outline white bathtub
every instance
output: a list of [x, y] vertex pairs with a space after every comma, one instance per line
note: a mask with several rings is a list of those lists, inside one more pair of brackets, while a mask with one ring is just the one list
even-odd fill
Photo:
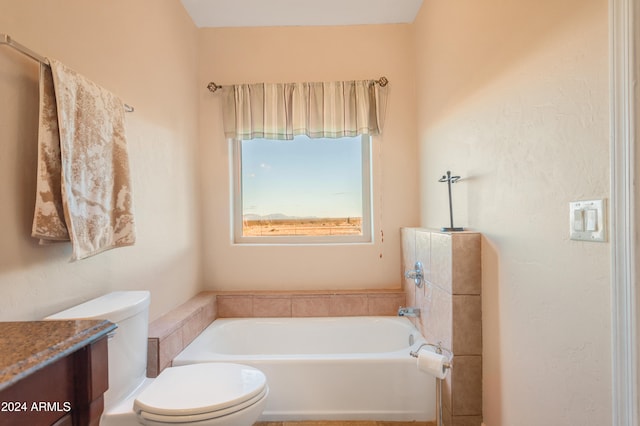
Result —
[[266, 374], [270, 392], [261, 420], [266, 421], [289, 420], [344, 420], [435, 421], [435, 378], [417, 370], [416, 360], [408, 354], [425, 340], [408, 319], [397, 317], [330, 317], [326, 318], [267, 318], [217, 319], [174, 359], [173, 366], [205, 362], [230, 362], [246, 364], [260, 369]]

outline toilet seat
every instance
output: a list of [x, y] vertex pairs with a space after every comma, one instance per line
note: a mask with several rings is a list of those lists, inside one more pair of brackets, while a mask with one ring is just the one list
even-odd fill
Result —
[[134, 403], [134, 410], [139, 417], [153, 421], [168, 423], [183, 423], [213, 419], [232, 414], [247, 408], [265, 398], [269, 392], [265, 375], [260, 370], [245, 365], [225, 363], [201, 363], [165, 369], [137, 398]]
[[190, 415], [160, 415], [142, 411], [138, 413], [139, 417], [148, 420], [160, 423], [172, 423], [183, 424], [207, 420], [216, 419], [236, 413], [254, 404], [259, 402], [267, 396], [268, 392], [268, 388], [266, 386], [261, 393], [250, 400], [229, 408], [216, 411]]

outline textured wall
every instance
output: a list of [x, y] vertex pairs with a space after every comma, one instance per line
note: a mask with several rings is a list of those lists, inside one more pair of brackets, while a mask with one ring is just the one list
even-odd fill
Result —
[[0, 248], [0, 320], [37, 319], [63, 308], [113, 290], [147, 289], [152, 291], [151, 317], [156, 316], [197, 293], [200, 285], [197, 222], [196, 146], [197, 140], [197, 37], [196, 28], [178, 1], [124, 0], [104, 2], [31, 0], [23, 2], [0, 0], [0, 29], [40, 54], [55, 58], [111, 91], [136, 108], [134, 113], [126, 115], [138, 240], [134, 247], [113, 250], [76, 263], [68, 263], [71, 252], [69, 243], [40, 248], [30, 234], [35, 194], [38, 88], [38, 64], [4, 45], [0, 47], [0, 221], [4, 225]]
[[568, 202], [609, 197], [607, 0], [546, 0], [533, 2], [432, 0], [424, 3], [415, 24], [421, 183], [421, 226], [438, 227], [448, 224], [446, 187], [436, 179], [448, 169], [465, 178], [453, 186], [456, 223], [482, 232], [482, 284], [483, 340], [484, 420], [487, 426], [570, 425], [603, 425], [611, 422], [609, 244], [569, 241]]

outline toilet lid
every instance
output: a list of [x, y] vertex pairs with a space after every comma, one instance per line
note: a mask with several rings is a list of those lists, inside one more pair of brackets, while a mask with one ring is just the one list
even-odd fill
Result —
[[[223, 410], [227, 413], [239, 410], [245, 406], [250, 405], [266, 394], [266, 376], [259, 370], [246, 365], [223, 363], [201, 363], [183, 366], [167, 368], [146, 388], [141, 392], [134, 403], [134, 411], [138, 413], [144, 412], [151, 415], [168, 416], [190, 416]], [[239, 405], [243, 406], [230, 409]]]
[[157, 422], [163, 424], [175, 423], [183, 425], [188, 423], [204, 421], [204, 420], [219, 419], [238, 412], [255, 404], [266, 398], [268, 394], [268, 387], [265, 387], [261, 393], [250, 399], [237, 405], [228, 408], [205, 413], [186, 415], [165, 415], [150, 413], [143, 411], [138, 412], [137, 414], [140, 418]]

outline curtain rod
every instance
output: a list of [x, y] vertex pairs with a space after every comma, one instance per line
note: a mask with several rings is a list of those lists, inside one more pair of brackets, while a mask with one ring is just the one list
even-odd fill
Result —
[[[13, 48], [19, 52], [29, 57], [34, 60], [39, 62], [45, 65], [50, 66], [48, 59], [42, 56], [25, 46], [17, 42], [7, 34], [0, 33], [0, 45], [3, 44]], [[135, 109], [127, 104], [124, 104], [125, 112], [133, 112]]]
[[[218, 85], [214, 82], [210, 82], [207, 86], [207, 89], [213, 93], [214, 93], [218, 90], [223, 88], [225, 86]], [[378, 84], [382, 87], [385, 87], [389, 82], [389, 81], [386, 77], [382, 76], [378, 80], [374, 80], [374, 84]]]

